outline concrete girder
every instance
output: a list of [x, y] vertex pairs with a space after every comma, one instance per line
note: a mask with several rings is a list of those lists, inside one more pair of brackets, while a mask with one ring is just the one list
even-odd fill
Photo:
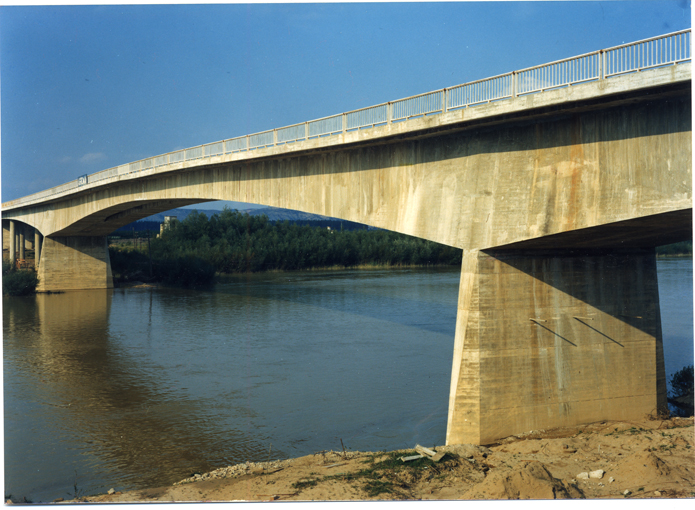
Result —
[[601, 110], [512, 122], [508, 125], [431, 137], [332, 152], [204, 167], [181, 172], [118, 181], [96, 191], [20, 211], [12, 210], [3, 215], [37, 226], [46, 236], [103, 235], [130, 221], [167, 208], [161, 204], [188, 204], [211, 200], [233, 200], [299, 210], [359, 222], [466, 249], [485, 249], [692, 207], [691, 162], [692, 158], [690, 96], [678, 96], [632, 103]]

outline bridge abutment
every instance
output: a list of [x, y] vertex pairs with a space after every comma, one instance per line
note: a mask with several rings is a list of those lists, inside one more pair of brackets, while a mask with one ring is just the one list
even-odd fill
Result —
[[41, 249], [41, 262], [38, 269], [39, 284], [37, 288], [38, 292], [86, 289], [92, 289], [113, 288], [113, 280], [106, 236], [83, 237], [75, 236], [73, 237], [44, 237]]
[[470, 443], [483, 444], [518, 433], [605, 420], [635, 420], [666, 407], [666, 389], [655, 255], [653, 248], [628, 251], [554, 252], [496, 250], [464, 252], [459, 297], [446, 444]]

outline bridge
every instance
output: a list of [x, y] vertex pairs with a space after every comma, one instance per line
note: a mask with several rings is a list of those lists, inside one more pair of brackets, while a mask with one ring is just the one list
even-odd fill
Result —
[[299, 210], [372, 225], [463, 249], [446, 443], [486, 443], [520, 432], [606, 420], [637, 420], [666, 408], [666, 387], [654, 247], [692, 238], [692, 149], [690, 29], [333, 116], [160, 155], [80, 177], [69, 183], [2, 204], [3, 237], [11, 258], [21, 257], [32, 231], [42, 291], [113, 287], [106, 235], [121, 226], [164, 210], [212, 200], [231, 200]]

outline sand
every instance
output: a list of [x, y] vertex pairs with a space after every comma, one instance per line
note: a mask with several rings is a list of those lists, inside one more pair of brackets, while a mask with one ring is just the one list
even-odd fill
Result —
[[578, 427], [541, 431], [510, 437], [488, 446], [454, 445], [432, 448], [447, 453], [438, 463], [423, 459], [404, 463], [399, 457], [415, 454], [412, 450], [392, 452], [322, 452], [298, 458], [262, 463], [248, 463], [222, 468], [169, 486], [85, 497], [71, 503], [259, 501], [452, 500], [559, 499], [598, 499], [691, 498], [695, 496], [695, 456], [693, 418], [673, 418], [666, 420], [647, 420], [640, 422], [600, 422]]

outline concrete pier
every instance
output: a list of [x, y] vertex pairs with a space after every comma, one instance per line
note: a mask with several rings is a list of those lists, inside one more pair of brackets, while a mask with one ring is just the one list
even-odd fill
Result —
[[464, 254], [460, 287], [448, 422], [447, 444], [467, 443], [484, 444], [519, 432], [606, 420], [637, 420], [666, 409], [666, 391], [655, 256], [653, 249], [632, 250], [556, 251], [468, 251]]
[[40, 232], [36, 229], [34, 229], [34, 240], [35, 262], [35, 267], [38, 271], [40, 261], [41, 243], [41, 236]]
[[106, 237], [45, 237], [43, 244], [41, 256], [41, 263], [38, 269], [39, 284], [37, 288], [39, 292], [63, 290], [113, 288], [113, 279]]
[[19, 225], [19, 259], [24, 261], [25, 257], [25, 238], [24, 227], [23, 225]]
[[10, 243], [9, 248], [9, 257], [10, 261], [14, 266], [16, 259], [16, 230], [15, 221], [9, 220], [9, 239]]

